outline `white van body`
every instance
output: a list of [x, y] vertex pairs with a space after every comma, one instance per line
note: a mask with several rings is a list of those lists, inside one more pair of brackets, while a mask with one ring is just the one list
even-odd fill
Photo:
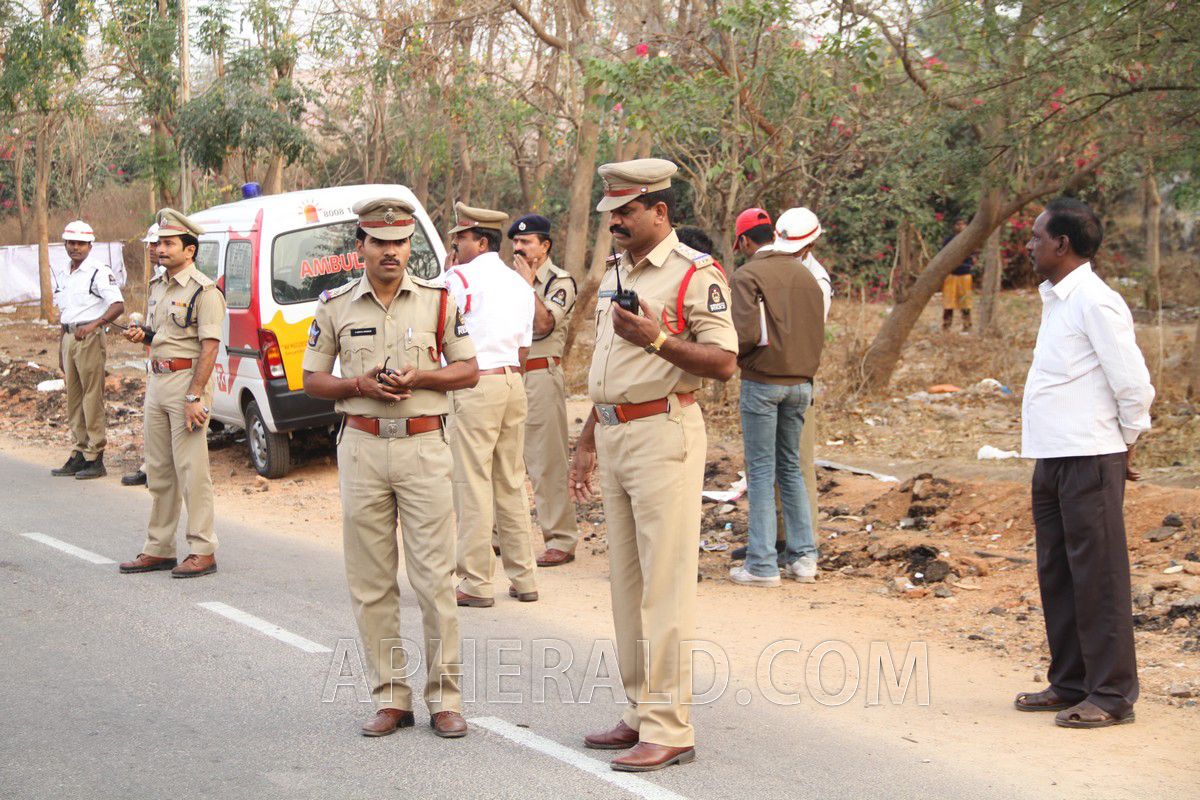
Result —
[[355, 251], [357, 222], [351, 208], [362, 199], [385, 196], [406, 200], [414, 206], [417, 224], [409, 266], [411, 274], [437, 281], [441, 276], [446, 252], [426, 211], [409, 188], [399, 185], [355, 185], [256, 197], [207, 209], [189, 215], [206, 230], [200, 237], [196, 265], [223, 289], [228, 309], [214, 375], [213, 419], [221, 424], [245, 429], [252, 462], [261, 475], [281, 478], [289, 469], [291, 434], [304, 429], [331, 427], [339, 421], [331, 402], [310, 398], [302, 389], [302, 361], [319, 294], [360, 277], [364, 273]]

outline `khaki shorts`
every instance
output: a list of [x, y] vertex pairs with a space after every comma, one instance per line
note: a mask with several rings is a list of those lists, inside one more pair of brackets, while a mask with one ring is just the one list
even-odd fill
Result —
[[970, 310], [972, 306], [972, 274], [958, 275], [951, 274], [945, 278], [942, 288], [943, 308], [947, 310], [959, 309], [964, 310]]

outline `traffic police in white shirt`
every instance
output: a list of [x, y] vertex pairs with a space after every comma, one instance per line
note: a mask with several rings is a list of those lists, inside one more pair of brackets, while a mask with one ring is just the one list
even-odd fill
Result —
[[455, 265], [446, 273], [446, 285], [457, 304], [472, 340], [476, 343], [480, 379], [474, 388], [455, 391], [449, 437], [454, 456], [454, 493], [458, 524], [458, 605], [472, 607], [490, 607], [495, 603], [492, 581], [495, 559], [489, 540], [495, 524], [502, 562], [510, 583], [509, 594], [525, 603], [537, 600], [528, 498], [525, 492], [524, 440], [528, 406], [522, 375], [524, 360], [532, 342], [534, 299], [528, 283], [499, 258], [498, 250], [507, 213], [455, 204], [457, 223], [451, 231]]
[[69, 424], [73, 440], [73, 450], [66, 463], [51, 473], [56, 476], [73, 476], [78, 479], [98, 478], [106, 474], [102, 459], [106, 441], [106, 425], [103, 393], [106, 355], [105, 326], [119, 317], [124, 311], [123, 298], [113, 273], [108, 266], [90, 257], [95, 236], [92, 227], [80, 219], [67, 224], [62, 236], [70, 262], [69, 273], [55, 290], [54, 301], [59, 310], [61, 327], [60, 359], [65, 377]]

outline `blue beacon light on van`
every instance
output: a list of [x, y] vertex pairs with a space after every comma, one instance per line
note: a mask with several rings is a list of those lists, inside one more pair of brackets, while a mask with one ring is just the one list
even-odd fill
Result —
[[249, 182], [242, 185], [241, 190], [243, 199], [249, 199], [258, 197], [262, 195], [261, 185], [257, 182]]

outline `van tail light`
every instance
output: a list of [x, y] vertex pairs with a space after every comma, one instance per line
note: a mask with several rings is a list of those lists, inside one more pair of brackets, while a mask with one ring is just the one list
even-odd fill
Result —
[[258, 329], [258, 335], [259, 339], [260, 365], [264, 378], [271, 379], [285, 378], [285, 372], [281, 350], [275, 333], [265, 329]]

